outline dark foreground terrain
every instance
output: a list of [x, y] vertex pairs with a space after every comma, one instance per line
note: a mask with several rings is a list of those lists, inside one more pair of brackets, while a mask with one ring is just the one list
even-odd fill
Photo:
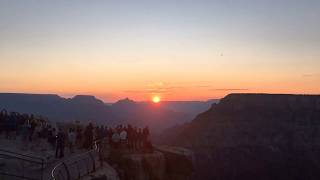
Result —
[[231, 94], [222, 99], [219, 104], [215, 104], [207, 111], [199, 115], [190, 123], [169, 130], [162, 136], [162, 141], [166, 143], [187, 147], [194, 151], [196, 158], [196, 166], [195, 179], [252, 179], [267, 180], [271, 179], [275, 180], [282, 179], [300, 180], [304, 179], [313, 180], [320, 179], [320, 96], [306, 95], [281, 95], [259, 94]]

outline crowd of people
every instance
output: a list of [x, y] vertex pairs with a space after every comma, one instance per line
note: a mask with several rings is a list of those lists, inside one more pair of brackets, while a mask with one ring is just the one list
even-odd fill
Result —
[[[39, 138], [50, 135], [45, 131], [51, 128], [50, 126], [44, 118], [40, 117], [36, 117], [33, 115], [26, 114], [22, 114], [15, 112], [7, 112], [6, 110], [2, 110], [0, 113], [0, 133], [4, 133], [6, 139], [11, 139], [16, 140], [17, 136], [21, 136], [24, 142], [25, 141], [34, 141]], [[53, 132], [56, 129], [52, 129]]]
[[99, 150], [103, 149], [105, 144], [109, 144], [111, 148], [118, 150], [127, 150], [143, 152], [148, 152], [152, 151], [152, 145], [150, 139], [149, 127], [140, 128], [129, 125], [126, 126], [122, 125], [118, 125], [117, 127], [113, 128], [105, 126], [95, 126], [90, 122], [86, 127], [79, 124], [73, 124], [68, 126], [62, 125], [53, 126], [48, 121], [43, 118], [27, 114], [21, 114], [14, 112], [8, 112], [5, 110], [0, 111], [0, 133], [4, 132], [6, 139], [11, 139], [15, 140], [19, 135], [23, 143], [23, 147], [26, 147], [31, 142], [37, 145], [45, 143], [45, 141], [51, 145], [51, 147], [55, 149], [55, 154], [57, 158], [62, 158], [64, 155], [65, 147], [68, 147], [71, 153], [75, 152], [75, 149], [87, 149], [87, 150], [95, 148]]

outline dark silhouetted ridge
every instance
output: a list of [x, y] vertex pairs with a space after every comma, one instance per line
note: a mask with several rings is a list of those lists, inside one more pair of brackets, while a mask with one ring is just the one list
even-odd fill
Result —
[[207, 111], [198, 115], [192, 122], [172, 129], [167, 131], [168, 137], [164, 137], [164, 142], [170, 142], [175, 145], [179, 145], [193, 149], [195, 151], [197, 159], [197, 171], [198, 179], [320, 179], [320, 172], [320, 95], [264, 94], [230, 94], [221, 100], [219, 104], [215, 104]]

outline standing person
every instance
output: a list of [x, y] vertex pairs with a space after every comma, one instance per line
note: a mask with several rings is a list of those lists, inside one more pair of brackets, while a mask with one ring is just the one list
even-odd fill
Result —
[[137, 127], [134, 127], [132, 133], [132, 137], [133, 149], [136, 150], [138, 149], [138, 131]]
[[30, 130], [29, 137], [29, 141], [32, 141], [33, 139], [34, 134], [35, 130], [35, 129], [37, 125], [36, 123], [33, 115], [31, 115], [30, 120]]
[[118, 131], [116, 130], [115, 130], [112, 136], [112, 141], [113, 147], [117, 149], [119, 146], [120, 140], [120, 136]]
[[76, 144], [78, 148], [81, 148], [82, 142], [82, 131], [81, 127], [77, 127], [76, 138]]
[[143, 137], [142, 130], [143, 129], [139, 128], [137, 134], [137, 146], [140, 151], [142, 148], [142, 141]]
[[0, 135], [4, 129], [3, 130], [4, 125], [5, 113], [4, 115], [5, 110], [2, 110], [0, 113]]
[[96, 129], [96, 140], [95, 138], [97, 148], [99, 152], [101, 149], [102, 142], [103, 136], [103, 126], [97, 126]]
[[127, 128], [127, 139], [128, 147], [131, 151], [133, 149], [133, 145], [132, 140], [133, 129], [131, 125], [129, 124]]
[[114, 130], [110, 127], [108, 130], [108, 135], [107, 140], [108, 138], [108, 143], [111, 145], [113, 145], [112, 141], [112, 137]]
[[42, 128], [40, 132], [40, 137], [41, 135], [40, 141], [40, 145], [42, 150], [47, 150], [47, 144], [46, 144], [48, 137], [49, 131], [48, 127], [49, 128], [48, 124], [46, 123], [42, 123]]
[[25, 121], [21, 128], [21, 137], [22, 145], [21, 149], [23, 150], [27, 150], [28, 148], [28, 137], [29, 133], [28, 133], [30, 126], [29, 128], [29, 124], [28, 121]]
[[36, 124], [33, 135], [32, 139], [33, 137], [33, 142], [35, 143], [35, 147], [38, 148], [41, 144], [41, 133], [42, 129], [41, 125], [37, 119]]
[[6, 113], [4, 116], [3, 122], [5, 134], [6, 139], [9, 139], [10, 135], [10, 115]]
[[[63, 158], [64, 156], [64, 151], [65, 141], [66, 137], [62, 129], [60, 128], [59, 127], [59, 131], [56, 137], [56, 158]], [[59, 152], [59, 157], [58, 155]]]
[[92, 123], [88, 123], [90, 124], [86, 127], [84, 134], [85, 137], [84, 148], [89, 149], [93, 149], [93, 127]]
[[150, 132], [148, 127], [145, 127], [143, 130], [142, 135], [143, 133], [143, 150], [144, 152], [149, 153], [153, 152], [153, 148], [150, 138]]
[[149, 139], [149, 132], [150, 134], [149, 129], [150, 128], [146, 127], [144, 128], [143, 129], [142, 134], [143, 140], [142, 138], [143, 143], [143, 147], [145, 147]]
[[127, 132], [125, 128], [122, 128], [122, 129], [120, 133], [121, 146], [124, 147], [128, 146], [127, 145]]
[[48, 134], [47, 140], [49, 144], [50, 144], [53, 149], [54, 149], [55, 145], [55, 140], [56, 136], [55, 132], [55, 128], [53, 128], [50, 126], [49, 125]]
[[103, 130], [103, 137], [106, 138], [108, 137], [108, 127], [106, 125]]
[[70, 153], [74, 153], [74, 148], [76, 140], [76, 135], [73, 128], [70, 128], [69, 130], [68, 137], [69, 145]]
[[17, 122], [18, 124], [17, 120], [18, 122], [17, 117], [17, 113], [13, 112], [10, 114], [9, 125], [9, 138], [14, 140], [16, 139], [17, 129]]

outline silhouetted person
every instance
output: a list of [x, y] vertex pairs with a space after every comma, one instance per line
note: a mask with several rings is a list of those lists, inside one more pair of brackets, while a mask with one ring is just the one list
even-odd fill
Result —
[[123, 128], [120, 133], [119, 135], [120, 135], [121, 146], [124, 148], [125, 147], [127, 147], [127, 130], [124, 128]]
[[[59, 131], [56, 137], [56, 158], [63, 158], [64, 156], [64, 149], [66, 136], [62, 130], [63, 129], [59, 129]], [[59, 157], [58, 155], [59, 152]]]
[[143, 128], [142, 132], [142, 135], [143, 147], [145, 144], [148, 140], [150, 132], [149, 133], [149, 129], [150, 128], [147, 127]]
[[120, 141], [120, 135], [118, 131], [116, 129], [113, 133], [112, 137], [112, 141], [113, 147], [117, 149], [119, 147]]
[[93, 127], [92, 123], [88, 123], [90, 124], [86, 127], [84, 134], [85, 137], [84, 148], [88, 149], [92, 149], [93, 147]]
[[83, 138], [82, 133], [82, 129], [79, 127], [77, 127], [76, 136], [76, 145], [79, 147], [81, 147], [82, 143], [82, 138], [83, 140], [82, 136]]
[[76, 140], [76, 135], [73, 128], [70, 128], [68, 133], [68, 137], [69, 147], [70, 153], [73, 153], [74, 152], [74, 148]]
[[143, 137], [142, 130], [143, 129], [139, 128], [137, 134], [137, 148], [140, 149], [142, 148], [142, 144], [143, 140], [142, 142]]
[[33, 116], [32, 114], [31, 117], [30, 122], [31, 120], [30, 126], [29, 141], [32, 141], [34, 135], [35, 129], [37, 125]]
[[134, 127], [131, 135], [132, 137], [132, 139], [133, 149], [136, 150], [138, 149], [138, 131], [137, 127]]
[[127, 139], [128, 147], [129, 149], [133, 149], [133, 140], [132, 139], [133, 129], [131, 125], [128, 125], [127, 130]]
[[106, 125], [103, 130], [103, 137], [106, 138], [108, 137], [109, 132], [108, 131], [108, 127]]
[[53, 149], [55, 147], [56, 139], [56, 129], [54, 128], [49, 128], [48, 137], [48, 142], [52, 147]]

